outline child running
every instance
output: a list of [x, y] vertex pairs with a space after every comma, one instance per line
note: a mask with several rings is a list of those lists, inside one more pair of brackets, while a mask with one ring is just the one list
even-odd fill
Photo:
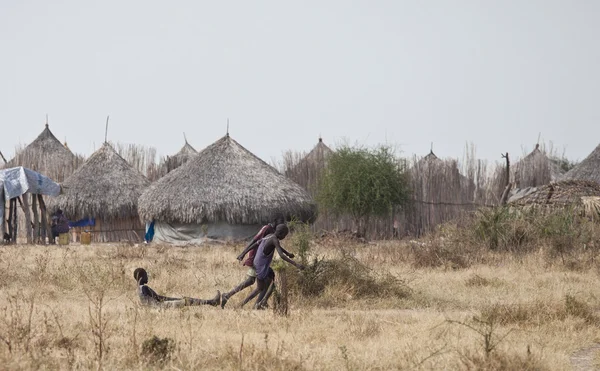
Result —
[[[281, 224], [276, 227], [275, 233], [264, 238], [260, 243], [254, 259], [254, 266], [256, 270], [257, 287], [254, 291], [259, 294], [253, 309], [264, 309], [268, 296], [268, 292], [274, 277], [274, 273], [270, 266], [276, 250], [278, 255], [285, 261], [293, 265], [298, 269], [303, 270], [304, 266], [292, 260], [284, 253], [280, 243], [287, 235], [290, 231], [285, 224]], [[253, 292], [250, 296], [254, 294]]]
[[[274, 233], [277, 225], [283, 223], [282, 219], [277, 221], [263, 226], [237, 258], [241, 263], [243, 260], [243, 266], [249, 267], [246, 279], [230, 291], [221, 296], [221, 308], [223, 308], [227, 302], [232, 296], [248, 287], [252, 286], [256, 280], [256, 271], [254, 268], [254, 259], [261, 240], [265, 237]], [[282, 251], [291, 258], [294, 259], [294, 254], [290, 253], [282, 248]], [[249, 256], [244, 262], [243, 259], [247, 255]]]

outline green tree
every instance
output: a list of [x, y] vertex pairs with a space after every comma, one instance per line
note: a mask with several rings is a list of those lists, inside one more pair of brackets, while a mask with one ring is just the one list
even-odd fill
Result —
[[404, 163], [395, 156], [393, 149], [387, 146], [380, 146], [374, 149], [344, 146], [332, 154], [321, 181], [317, 198], [319, 207], [335, 214], [348, 214], [352, 216], [359, 235], [364, 235], [370, 217], [377, 216], [390, 215], [394, 207], [406, 205], [409, 196], [408, 179]]

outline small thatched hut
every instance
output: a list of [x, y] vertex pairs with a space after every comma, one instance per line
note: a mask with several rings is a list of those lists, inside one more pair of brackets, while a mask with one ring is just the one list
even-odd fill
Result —
[[138, 216], [138, 199], [142, 192], [151, 182], [136, 170], [115, 151], [108, 143], [104, 143], [81, 167], [62, 184], [63, 188], [61, 195], [51, 200], [49, 210], [53, 212], [60, 208], [69, 219], [73, 221], [85, 219], [91, 219], [95, 222], [92, 230], [92, 240], [96, 242], [137, 241], [143, 240], [144, 228]]
[[186, 140], [184, 146], [175, 155], [171, 156], [167, 156], [162, 166], [162, 174], [164, 175], [179, 167], [184, 164], [189, 160], [197, 155], [198, 153]]
[[[287, 164], [285, 172], [285, 176], [294, 181], [308, 191], [312, 195], [315, 197], [320, 176], [327, 165], [329, 157], [334, 153], [323, 141], [321, 137], [319, 137], [318, 143], [309, 153], [294, 164]], [[290, 158], [288, 162], [293, 162]]]
[[10, 160], [6, 167], [8, 168], [22, 166], [41, 173], [58, 182], [62, 182], [75, 171], [80, 163], [80, 160], [64, 145], [56, 138], [50, 130], [47, 123], [42, 132], [36, 139], [23, 149], [17, 152], [14, 158]]
[[547, 209], [571, 207], [579, 209], [589, 215], [597, 217], [600, 210], [600, 184], [592, 181], [571, 180], [567, 180], [536, 187], [529, 188], [529, 191], [522, 196], [509, 201], [509, 206], [524, 208]]
[[536, 144], [535, 149], [530, 153], [514, 165], [513, 181], [516, 188], [536, 187], [550, 183], [559, 180], [563, 173], [558, 164], [550, 159], [540, 148], [539, 144]]
[[309, 194], [297, 184], [286, 178], [266, 163], [254, 155], [227, 135], [206, 148], [188, 162], [152, 184], [142, 195], [139, 200], [139, 215], [146, 221], [155, 221], [155, 239], [171, 243], [184, 242], [200, 243], [208, 239], [241, 239], [251, 236], [260, 225], [279, 217], [307, 220], [313, 217], [315, 205]]
[[562, 179], [567, 180], [587, 180], [596, 182], [600, 184], [600, 144], [587, 157], [576, 166], [564, 175]]

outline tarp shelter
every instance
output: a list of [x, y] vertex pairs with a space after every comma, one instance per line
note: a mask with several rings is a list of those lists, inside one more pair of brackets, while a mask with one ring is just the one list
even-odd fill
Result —
[[6, 203], [12, 199], [22, 196], [26, 194], [58, 196], [61, 189], [60, 185], [49, 178], [35, 171], [22, 167], [11, 168], [0, 170], [0, 217], [2, 221], [3, 230], [4, 230], [5, 214], [4, 216]]

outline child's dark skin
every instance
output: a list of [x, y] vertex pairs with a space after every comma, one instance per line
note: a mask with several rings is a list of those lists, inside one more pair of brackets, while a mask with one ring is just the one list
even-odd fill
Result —
[[[291, 259], [284, 253], [280, 243], [287, 235], [289, 231], [287, 227], [284, 224], [277, 226], [275, 234], [271, 237], [263, 240], [262, 252], [260, 246], [255, 259], [255, 265], [257, 269], [257, 287], [244, 302], [246, 302], [258, 294], [258, 297], [254, 307], [257, 309], [264, 307], [267, 297], [269, 286], [271, 286], [273, 274], [267, 273], [267, 269], [263, 269], [263, 277], [259, 271], [259, 267], [268, 268], [268, 271], [272, 272], [270, 267], [271, 261], [268, 257], [272, 255], [276, 250], [281, 259], [293, 265], [297, 268], [302, 270], [305, 267]], [[264, 259], [264, 263], [260, 262]]]

